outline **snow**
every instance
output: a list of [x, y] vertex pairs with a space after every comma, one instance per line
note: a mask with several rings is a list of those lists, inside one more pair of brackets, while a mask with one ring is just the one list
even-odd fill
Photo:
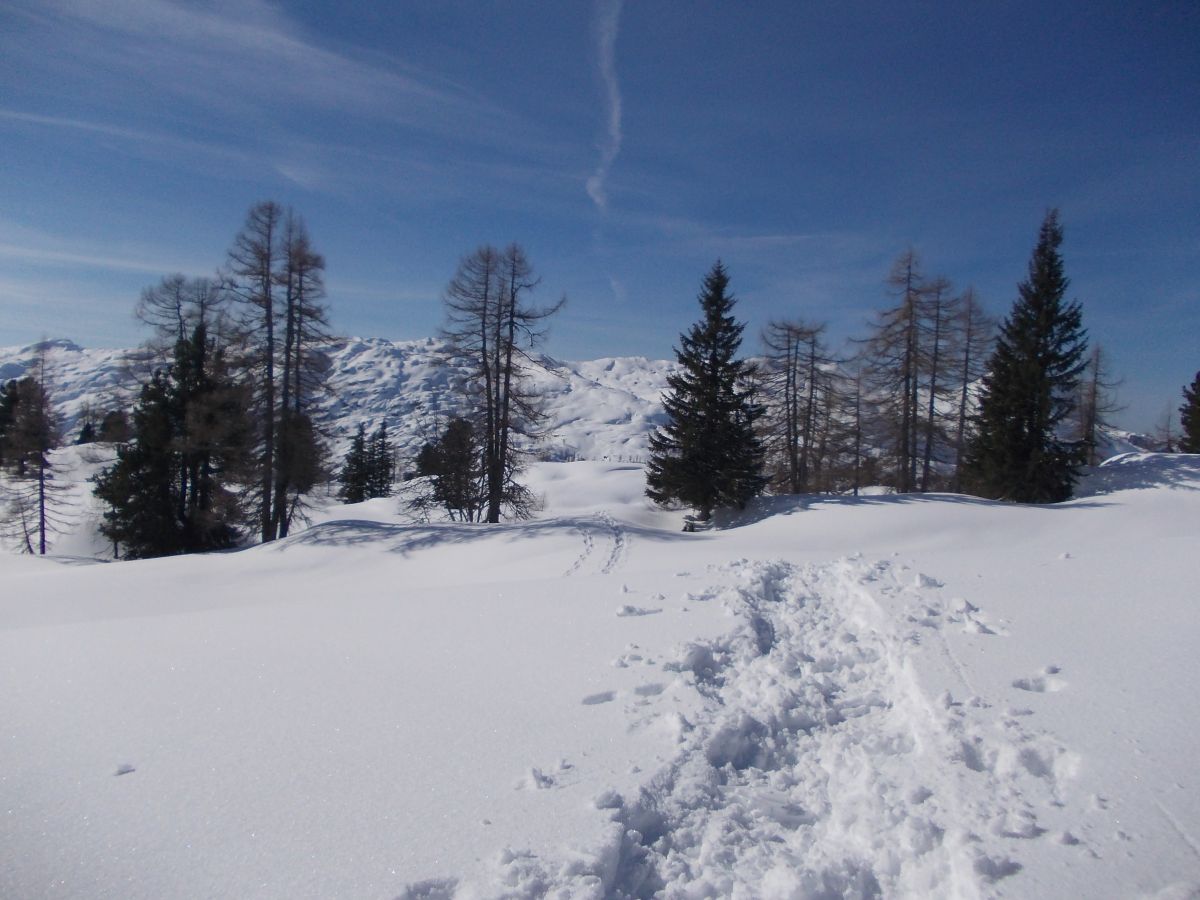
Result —
[[[0, 847], [0, 896], [474, 897], [1195, 896], [1200, 889], [1200, 791], [1193, 762], [1200, 711], [1192, 674], [1200, 621], [1193, 590], [1200, 504], [1200, 457], [1123, 454], [1092, 473], [1077, 500], [1047, 508], [1002, 505], [957, 496], [767, 499], [722, 529], [684, 535], [680, 515], [647, 506], [639, 466], [612, 462], [540, 463], [529, 474], [546, 507], [538, 520], [496, 527], [410, 523], [393, 500], [327, 508], [311, 528], [270, 546], [204, 557], [79, 565], [91, 546], [82, 523], [63, 557], [0, 557]], [[76, 473], [98, 464], [72, 448]]]

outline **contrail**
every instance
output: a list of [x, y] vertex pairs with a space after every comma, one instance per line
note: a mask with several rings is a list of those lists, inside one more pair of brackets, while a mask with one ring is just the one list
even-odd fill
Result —
[[586, 186], [587, 193], [601, 212], [607, 211], [607, 197], [605, 183], [611, 166], [619, 153], [622, 139], [621, 126], [621, 96], [615, 70], [614, 49], [622, 0], [598, 0], [596, 12], [595, 28], [597, 41], [599, 72], [605, 91], [605, 101], [607, 109], [607, 136], [600, 148], [600, 158], [595, 172], [587, 179]]

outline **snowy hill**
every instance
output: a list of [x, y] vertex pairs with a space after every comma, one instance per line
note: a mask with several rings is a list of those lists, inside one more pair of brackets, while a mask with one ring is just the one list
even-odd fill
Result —
[[1200, 733], [1194, 658], [1200, 635], [1194, 556], [1200, 533], [1200, 457], [1129, 454], [1110, 461], [1087, 479], [1080, 499], [1050, 507], [1018, 507], [951, 495], [765, 500], [725, 530], [683, 535], [678, 516], [646, 505], [641, 467], [602, 462], [538, 463], [531, 484], [548, 499], [541, 519], [496, 527], [405, 524], [391, 500], [327, 508], [313, 528], [271, 545], [215, 556], [85, 565], [0, 555], [1, 846], [0, 895], [15, 897], [974, 897], [1195, 897], [1200, 891], [1200, 790], [1193, 759]]
[[[361, 421], [371, 430], [385, 419], [403, 456], [411, 458], [457, 408], [451, 385], [466, 375], [439, 364], [434, 340], [395, 342], [379, 339], [347, 339], [327, 348], [329, 394], [318, 399], [315, 415], [333, 439], [338, 456]], [[660, 398], [671, 363], [640, 358], [624, 358], [572, 363], [543, 358], [543, 364], [534, 374], [534, 385], [545, 397], [548, 416], [546, 440], [539, 451], [559, 458], [634, 459], [645, 457], [647, 436], [661, 416]], [[21, 347], [0, 348], [0, 380], [22, 376], [44, 350], [48, 379], [68, 437], [76, 436], [85, 404], [99, 411], [128, 407], [137, 395], [139, 380], [132, 350], [86, 350], [64, 339]]]

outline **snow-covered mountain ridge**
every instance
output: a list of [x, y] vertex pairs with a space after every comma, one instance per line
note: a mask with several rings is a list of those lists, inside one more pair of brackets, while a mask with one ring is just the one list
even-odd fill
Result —
[[[339, 451], [361, 422], [371, 431], [385, 420], [403, 458], [413, 456], [457, 410], [457, 395], [452, 386], [468, 375], [441, 362], [435, 339], [396, 342], [378, 338], [351, 338], [339, 340], [327, 349], [329, 392], [317, 400], [316, 416]], [[543, 357], [531, 377], [547, 408], [546, 436], [539, 450], [545, 455], [557, 458], [636, 460], [646, 456], [646, 437], [662, 417], [660, 397], [673, 363], [637, 357], [618, 357], [571, 363]], [[44, 350], [49, 385], [68, 441], [77, 435], [85, 408], [100, 412], [131, 407], [139, 388], [135, 350], [87, 349], [62, 338], [21, 347], [0, 348], [0, 380], [19, 377], [29, 371]]]
[[[472, 376], [463, 369], [445, 365], [435, 338], [396, 342], [379, 338], [345, 338], [330, 345], [324, 354], [328, 367], [327, 393], [315, 399], [316, 420], [329, 439], [335, 458], [341, 456], [360, 422], [371, 431], [386, 421], [403, 466], [461, 410], [461, 383]], [[529, 375], [536, 390], [543, 398], [547, 415], [544, 437], [533, 451], [542, 458], [641, 461], [647, 456], [649, 435], [664, 418], [661, 397], [675, 362], [637, 357], [611, 357], [573, 363], [541, 355]], [[0, 382], [26, 374], [44, 350], [50, 392], [60, 415], [67, 443], [78, 434], [86, 408], [98, 413], [132, 406], [147, 369], [133, 349], [87, 349], [62, 338], [19, 347], [0, 348]], [[1150, 437], [1117, 429], [1105, 429], [1098, 449], [1100, 458], [1158, 448]]]

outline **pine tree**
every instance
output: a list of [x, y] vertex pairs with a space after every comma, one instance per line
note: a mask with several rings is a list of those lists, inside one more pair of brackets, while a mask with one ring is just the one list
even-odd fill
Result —
[[143, 389], [133, 413], [131, 440], [119, 448], [117, 462], [96, 478], [95, 495], [109, 505], [100, 532], [124, 548], [126, 557], [139, 558], [221, 549], [233, 546], [241, 539], [239, 527], [245, 518], [238, 492], [231, 487], [246, 476], [252, 435], [247, 412], [247, 392], [233, 382], [225, 368], [222, 352], [208, 338], [205, 325], [196, 325], [189, 338], [177, 342], [171, 367], [158, 371]]
[[1192, 453], [1200, 453], [1200, 371], [1190, 386], [1184, 387], [1183, 392], [1184, 402], [1179, 409], [1180, 423], [1182, 435], [1178, 445], [1181, 452]]
[[748, 381], [751, 371], [744, 361], [736, 359], [744, 328], [731, 314], [736, 299], [728, 292], [729, 276], [719, 260], [706, 276], [698, 299], [704, 316], [681, 339], [676, 354], [680, 370], [668, 377], [669, 392], [662, 397], [669, 422], [649, 438], [651, 455], [647, 473], [647, 495], [662, 506], [676, 502], [695, 508], [699, 521], [707, 521], [716, 507], [741, 506], [764, 489], [763, 452], [754, 427], [763, 410], [753, 399]]
[[1057, 502], [1070, 498], [1082, 455], [1079, 446], [1060, 439], [1057, 428], [1073, 413], [1079, 376], [1084, 368], [1087, 345], [1080, 304], [1063, 300], [1069, 283], [1059, 249], [1063, 238], [1057, 210], [1050, 210], [1044, 221], [1029, 266], [1029, 277], [1018, 286], [1019, 297], [1003, 325], [984, 380], [977, 419], [977, 430], [969, 447], [964, 475], [967, 489], [986, 497], [1031, 503]]
[[388, 434], [387, 421], [381, 423], [371, 437], [368, 452], [368, 461], [366, 485], [367, 498], [387, 497], [391, 495], [395, 472], [395, 450]]
[[368, 459], [368, 451], [365, 424], [360, 422], [345, 458], [339, 476], [340, 488], [339, 497], [345, 503], [358, 503], [367, 499]]
[[0, 465], [8, 463], [11, 459], [11, 452], [8, 448], [10, 432], [19, 400], [18, 379], [10, 379], [0, 387]]
[[410, 505], [417, 509], [426, 509], [434, 505], [440, 506], [452, 520], [470, 522], [482, 520], [487, 506], [486, 467], [483, 451], [472, 423], [463, 417], [450, 420], [441, 436], [423, 447], [416, 460], [416, 474], [429, 479], [431, 489], [425, 494], [417, 497]]
[[43, 354], [35, 364], [34, 373], [14, 383], [4, 435], [4, 459], [13, 476], [2, 532], [19, 539], [29, 553], [46, 554], [49, 533], [62, 529], [66, 524], [61, 513], [61, 501], [57, 496], [61, 488], [56, 479], [56, 469], [49, 454], [61, 445], [61, 434], [47, 385], [45, 358]]
[[103, 416], [99, 430], [98, 438], [101, 442], [118, 443], [123, 443], [130, 439], [131, 430], [128, 416], [124, 410], [111, 410]]

